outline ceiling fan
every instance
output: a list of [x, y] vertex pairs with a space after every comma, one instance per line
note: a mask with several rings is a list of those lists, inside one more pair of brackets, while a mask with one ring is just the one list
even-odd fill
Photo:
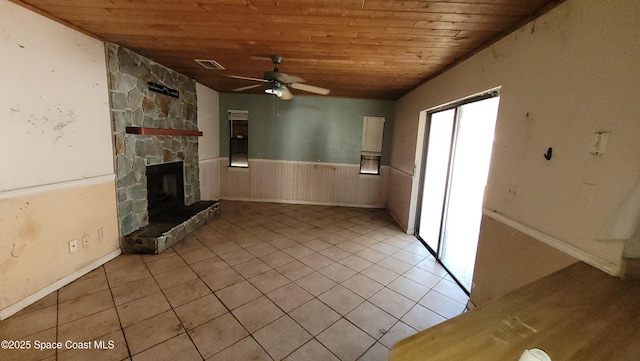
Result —
[[274, 95], [284, 100], [288, 100], [294, 97], [289, 88], [290, 88], [321, 95], [328, 95], [331, 90], [306, 84], [301, 84], [305, 82], [305, 80], [298, 77], [286, 74], [279, 71], [278, 66], [282, 60], [282, 56], [272, 56], [271, 58], [275, 66], [275, 68], [271, 71], [264, 72], [263, 79], [248, 77], [230, 75], [231, 78], [255, 81], [263, 83], [233, 89], [234, 92], [238, 92], [250, 89], [261, 87], [266, 85], [265, 93]]

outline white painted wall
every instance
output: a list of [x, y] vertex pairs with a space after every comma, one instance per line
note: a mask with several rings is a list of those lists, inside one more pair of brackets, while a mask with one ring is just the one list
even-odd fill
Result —
[[[640, 178], [640, 143], [637, 138], [640, 133], [640, 87], [638, 83], [640, 68], [640, 2], [629, 0], [606, 2], [595, 0], [568, 0], [546, 14], [400, 99], [397, 105], [391, 166], [411, 174], [415, 156], [420, 111], [502, 85], [501, 99], [488, 184], [486, 189], [484, 207], [592, 255], [602, 268], [618, 268], [624, 243], [619, 240], [607, 241], [598, 236]], [[596, 131], [611, 131], [609, 146], [605, 155], [594, 156], [590, 154]], [[408, 218], [410, 200], [406, 200], [390, 212], [397, 218]], [[548, 147], [553, 147], [553, 158], [548, 162], [543, 156]], [[507, 189], [513, 185], [518, 185], [517, 197], [509, 196]], [[392, 188], [388, 199], [407, 193]], [[413, 219], [409, 218], [408, 228], [413, 228]], [[418, 192], [414, 182], [412, 193]]]
[[202, 200], [219, 200], [221, 196], [220, 160], [218, 159], [220, 155], [219, 116], [219, 93], [216, 91], [196, 82], [198, 129], [203, 132], [203, 136], [198, 139], [198, 147], [200, 178], [200, 191]]
[[0, 6], [0, 78], [2, 82], [2, 95], [0, 99], [0, 114], [3, 135], [0, 156], [0, 165], [2, 172], [0, 179], [0, 192], [12, 189], [55, 183], [113, 173], [113, 160], [104, 46], [101, 42], [52, 21], [7, 1], [1, 1]]
[[[104, 47], [102, 43], [7, 1], [0, 1], [0, 74], [2, 94], [0, 98], [0, 123], [2, 127], [2, 140], [0, 144], [0, 320], [8, 316], [105, 262], [119, 254], [119, 244], [110, 120]], [[69, 254], [69, 240], [78, 240], [79, 250]], [[82, 247], [82, 237], [88, 238], [88, 247]], [[104, 237], [99, 239], [99, 229]]]
[[203, 136], [199, 138], [199, 159], [202, 160], [218, 158], [220, 154], [219, 139], [219, 92], [205, 86], [196, 82], [197, 104], [197, 111], [198, 126], [199, 130], [203, 132]]

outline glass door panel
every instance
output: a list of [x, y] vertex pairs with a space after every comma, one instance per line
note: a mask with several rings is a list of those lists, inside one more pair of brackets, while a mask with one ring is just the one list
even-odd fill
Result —
[[483, 200], [491, 156], [499, 98], [496, 97], [463, 105], [459, 107], [457, 130], [450, 179], [449, 195], [444, 216], [439, 258], [443, 264], [449, 271], [467, 290], [471, 289], [482, 211]]
[[423, 192], [418, 232], [419, 237], [429, 246], [434, 253], [438, 252], [443, 208], [446, 191], [452, 138], [455, 113], [455, 108], [432, 114], [430, 121], [423, 187]]

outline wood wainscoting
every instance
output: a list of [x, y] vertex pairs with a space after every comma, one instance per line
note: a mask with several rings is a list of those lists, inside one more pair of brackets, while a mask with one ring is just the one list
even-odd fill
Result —
[[364, 175], [359, 173], [359, 164], [320, 163], [253, 159], [249, 159], [249, 168], [228, 167], [228, 160], [220, 157], [220, 176], [221, 198], [231, 200], [246, 200], [293, 203], [350, 206], [359, 207], [386, 208], [387, 199], [389, 166], [381, 166], [380, 175]]

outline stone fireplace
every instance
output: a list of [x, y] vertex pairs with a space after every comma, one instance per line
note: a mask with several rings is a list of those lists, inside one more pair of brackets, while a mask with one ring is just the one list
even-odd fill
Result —
[[[198, 136], [195, 80], [176, 72], [115, 44], [106, 44], [108, 67], [110, 99], [116, 170], [118, 212], [123, 252], [158, 253], [185, 235], [185, 228], [195, 228], [198, 224], [173, 224], [178, 220], [186, 217], [169, 211], [178, 208], [189, 208], [187, 214], [203, 212], [211, 202], [200, 203], [198, 148]], [[206, 217], [196, 217], [201, 224]], [[139, 241], [153, 236], [154, 240]], [[133, 238], [135, 244], [126, 244]], [[151, 243], [155, 243], [155, 249], [150, 249]], [[160, 221], [163, 226], [153, 225]]]

